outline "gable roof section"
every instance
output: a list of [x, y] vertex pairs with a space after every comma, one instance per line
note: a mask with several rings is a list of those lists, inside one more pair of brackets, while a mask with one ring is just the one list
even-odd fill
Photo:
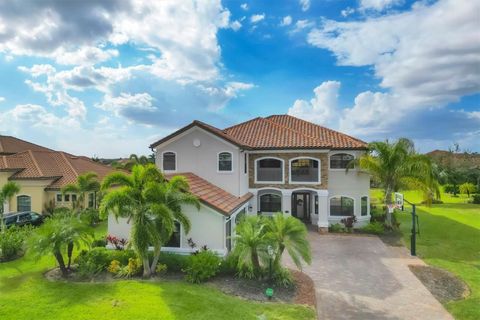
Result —
[[23, 152], [28, 150], [37, 151], [54, 151], [52, 150], [32, 143], [10, 136], [0, 135], [0, 155], [9, 155], [18, 153]]
[[232, 214], [243, 204], [253, 197], [253, 193], [247, 193], [241, 197], [237, 197], [222, 189], [214, 185], [202, 178], [190, 172], [178, 173], [165, 175], [168, 180], [175, 176], [184, 176], [187, 180], [189, 184], [191, 193], [198, 197], [201, 202], [212, 208], [222, 214], [228, 216]]
[[245, 149], [259, 150], [274, 149], [366, 149], [367, 143], [361, 140], [331, 129], [288, 115], [273, 115], [265, 118], [258, 117], [222, 130], [199, 121], [194, 121], [189, 125], [154, 143], [149, 147], [153, 148], [165, 142], [195, 126], [202, 128], [236, 145]]
[[29, 150], [12, 155], [0, 156], [0, 171], [12, 171], [15, 173], [8, 179], [13, 180], [37, 180], [50, 179], [55, 180], [46, 188], [50, 190], [57, 190], [68, 184], [76, 182], [78, 176], [87, 172], [96, 172], [99, 180], [103, 179], [106, 175], [115, 170], [112, 168], [93, 161], [86, 157], [72, 155], [64, 152], [50, 151], [37, 151]]

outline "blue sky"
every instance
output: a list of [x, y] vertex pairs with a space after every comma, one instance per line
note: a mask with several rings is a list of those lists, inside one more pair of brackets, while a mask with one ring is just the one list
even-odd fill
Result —
[[458, 142], [464, 150], [480, 151], [480, 25], [478, 18], [480, 5], [477, 1], [337, 0], [246, 1], [91, 1], [30, 0], [22, 2], [4, 0], [0, 6], [0, 134], [12, 135], [53, 148], [87, 156], [114, 157], [135, 153], [146, 154], [150, 143], [197, 118], [221, 128], [258, 116], [287, 113], [370, 141], [408, 137], [414, 140], [420, 152], [449, 147]]

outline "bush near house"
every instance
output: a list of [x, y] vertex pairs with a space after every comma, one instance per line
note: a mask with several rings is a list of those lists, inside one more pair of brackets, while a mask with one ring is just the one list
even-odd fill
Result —
[[190, 255], [188, 258], [187, 266], [184, 270], [186, 275], [185, 279], [190, 282], [195, 283], [199, 283], [204, 282], [217, 274], [219, 270], [221, 262], [221, 258], [216, 255], [215, 253], [210, 250], [202, 250], [197, 253]]
[[384, 224], [376, 221], [375, 222], [371, 222], [367, 225], [362, 228], [362, 232], [363, 231], [367, 233], [375, 234], [379, 235], [384, 233], [385, 231], [385, 229]]
[[25, 241], [27, 237], [30, 233], [32, 228], [28, 226], [21, 228], [14, 226], [7, 229], [0, 233], [0, 262], [4, 261], [8, 261], [16, 258], [22, 255]]

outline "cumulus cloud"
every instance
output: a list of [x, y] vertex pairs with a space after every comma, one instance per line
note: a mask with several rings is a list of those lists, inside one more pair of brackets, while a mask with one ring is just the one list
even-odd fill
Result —
[[240, 21], [237, 20], [233, 21], [230, 25], [230, 27], [233, 29], [231, 30], [237, 31], [242, 27], [242, 23], [241, 25]]
[[126, 109], [133, 109], [145, 111], [153, 111], [157, 109], [151, 104], [154, 99], [150, 94], [146, 93], [131, 94], [127, 93], [121, 93], [119, 96], [113, 97], [110, 95], [105, 95], [102, 103], [96, 104], [96, 108], [97, 107], [106, 111], [111, 111], [115, 114], [118, 115]]
[[5, 99], [5, 98], [0, 96], [0, 103], [6, 100]]
[[246, 11], [247, 9], [248, 11], [249, 7], [247, 3], [244, 3], [240, 5], [241, 8]]
[[355, 13], [355, 9], [351, 8], [352, 7], [348, 7], [345, 9], [341, 10], [341, 15], [344, 17], [346, 17], [354, 13]]
[[72, 128], [78, 127], [79, 123], [75, 119], [68, 117], [59, 117], [52, 113], [50, 113], [42, 106], [34, 104], [24, 104], [22, 105], [18, 105], [11, 109], [0, 114], [0, 123], [3, 130], [15, 132], [24, 125], [32, 126], [43, 129], [50, 129], [58, 126], [62, 126], [66, 125]]
[[337, 81], [325, 81], [314, 89], [314, 97], [310, 101], [302, 100], [296, 100], [293, 105], [288, 111], [288, 114], [294, 116], [323, 125], [332, 125], [333, 120], [338, 116], [338, 97], [341, 84]]
[[255, 14], [250, 17], [250, 19], [251, 23], [255, 23], [254, 24], [259, 22], [265, 19], [265, 14], [261, 13], [263, 14]]
[[292, 22], [292, 17], [288, 15], [289, 16], [285, 16], [282, 20], [280, 25], [283, 26], [287, 26], [291, 24]]
[[360, 0], [359, 9], [362, 10], [370, 10], [381, 11], [401, 4], [405, 1], [403, 0]]
[[311, 4], [310, 0], [299, 0], [299, 3], [301, 6], [302, 11], [306, 11], [309, 10]]
[[[408, 12], [391, 14], [376, 18], [368, 18], [364, 21], [347, 22], [325, 21], [322, 27], [313, 29], [308, 36], [308, 42], [312, 45], [330, 50], [337, 58], [338, 64], [348, 66], [373, 66], [375, 74], [380, 80], [380, 85], [388, 92], [365, 92], [358, 95], [354, 106], [350, 108], [349, 115], [341, 124], [343, 128], [360, 131], [383, 131], [386, 123], [393, 121], [401, 122], [408, 113], [431, 108], [441, 108], [450, 103], [459, 101], [461, 97], [480, 92], [480, 73], [478, 67], [480, 63], [480, 44], [478, 40], [478, 18], [476, 14], [480, 9], [480, 3], [472, 1], [441, 0], [431, 5], [417, 4]], [[397, 117], [398, 111], [402, 114]]]

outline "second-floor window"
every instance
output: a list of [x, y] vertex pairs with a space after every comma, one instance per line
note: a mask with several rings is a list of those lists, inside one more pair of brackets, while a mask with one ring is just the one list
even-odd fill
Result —
[[173, 152], [167, 152], [163, 153], [163, 170], [166, 171], [175, 171], [176, 169], [176, 154]]
[[313, 182], [317, 183], [320, 181], [319, 168], [319, 161], [317, 160], [306, 158], [302, 158], [300, 159], [296, 159], [291, 161], [290, 166], [290, 178], [291, 182]]
[[330, 156], [330, 169], [346, 169], [349, 164], [354, 158], [354, 156], [350, 154], [340, 153], [339, 154], [335, 154]]
[[273, 158], [267, 158], [263, 159], [256, 160], [256, 181], [259, 182], [279, 182], [279, 183], [283, 182], [283, 161]]
[[228, 152], [220, 152], [218, 156], [218, 171], [223, 172], [231, 172], [232, 170], [232, 153]]

